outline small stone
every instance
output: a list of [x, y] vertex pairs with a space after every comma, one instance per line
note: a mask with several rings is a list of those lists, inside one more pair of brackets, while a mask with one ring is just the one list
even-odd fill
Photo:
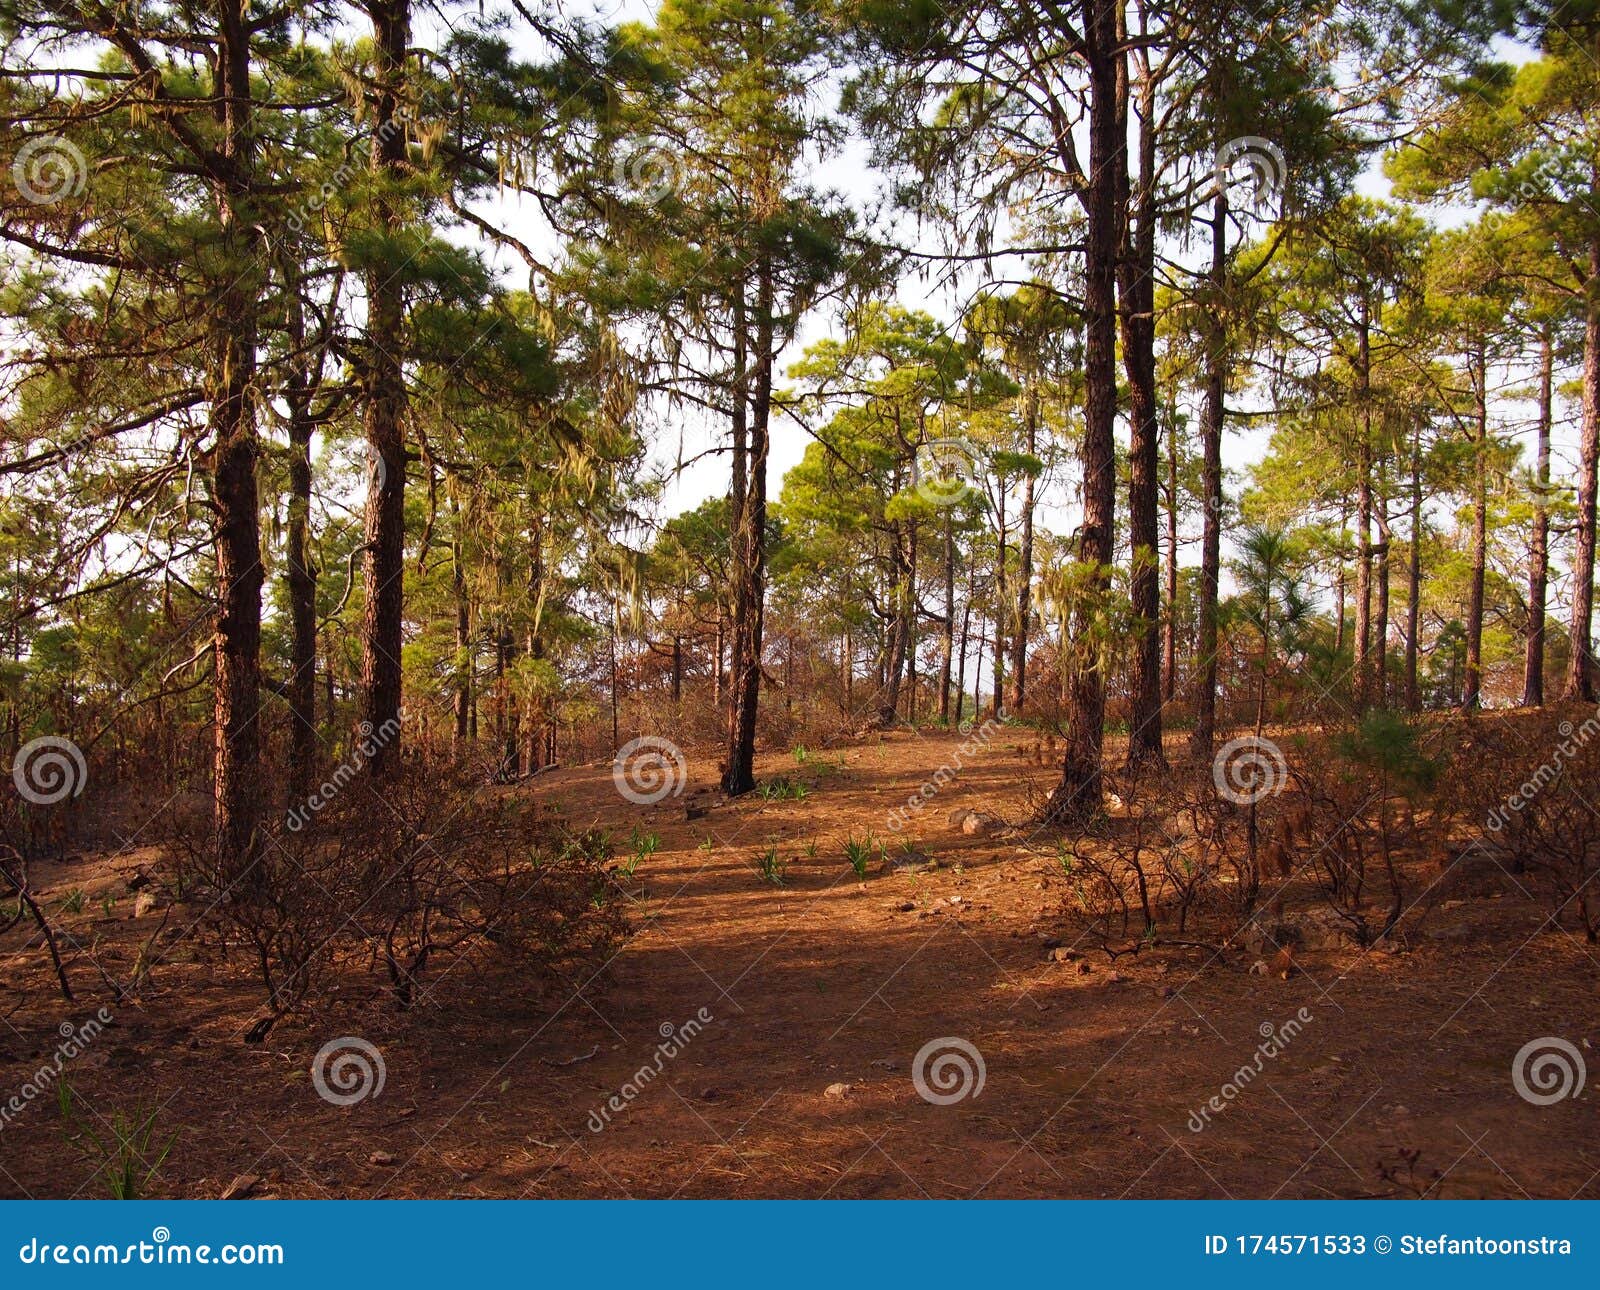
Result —
[[249, 1173], [237, 1175], [220, 1196], [220, 1200], [235, 1200], [248, 1198], [260, 1184], [262, 1180], [260, 1175]]
[[396, 1157], [390, 1152], [379, 1150], [371, 1153], [369, 1157], [369, 1163], [376, 1166], [393, 1166], [396, 1162]]
[[136, 896], [133, 908], [133, 918], [141, 918], [162, 907], [165, 902], [154, 892], [147, 890], [140, 890]]
[[825, 1097], [836, 1100], [841, 1100], [849, 1096], [852, 1090], [848, 1083], [837, 1082], [828, 1086], [825, 1091]]
[[1082, 957], [1079, 952], [1070, 948], [1059, 946], [1051, 950], [1050, 957], [1052, 961], [1061, 962], [1072, 962], [1077, 961]]
[[896, 908], [899, 913], [912, 912], [915, 908], [914, 902], [909, 901], [905, 901], [898, 904]]

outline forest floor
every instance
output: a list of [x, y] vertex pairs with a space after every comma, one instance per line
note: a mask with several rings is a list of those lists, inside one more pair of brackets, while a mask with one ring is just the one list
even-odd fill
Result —
[[[78, 1121], [103, 1133], [118, 1115], [156, 1114], [149, 1155], [177, 1135], [149, 1190], [153, 1195], [218, 1196], [243, 1174], [256, 1196], [725, 1197], [1347, 1197], [1380, 1195], [1600, 1197], [1596, 1076], [1579, 1096], [1540, 1107], [1513, 1090], [1512, 1060], [1531, 1038], [1562, 1036], [1591, 1059], [1600, 1030], [1600, 956], [1515, 887], [1446, 902], [1390, 949], [1305, 951], [1288, 979], [1261, 973], [1251, 952], [1161, 945], [1113, 958], [1070, 911], [1071, 885], [1046, 838], [969, 835], [946, 823], [953, 806], [1020, 820], [1052, 776], [1016, 731], [1005, 730], [973, 756], [958, 758], [959, 736], [900, 733], [794, 757], [764, 754], [757, 774], [812, 783], [805, 801], [741, 799], [687, 820], [685, 801], [710, 801], [712, 758], [691, 756], [687, 796], [637, 808], [618, 798], [608, 763], [555, 770], [515, 790], [626, 837], [635, 824], [661, 840], [628, 883], [635, 933], [608, 969], [574, 990], [538, 991], [490, 978], [451, 981], [399, 1014], [366, 975], [314, 1022], [286, 1020], [259, 1046], [242, 1045], [239, 1031], [259, 998], [241, 964], [233, 975], [179, 947], [156, 969], [143, 999], [111, 1007], [113, 1022], [66, 1065]], [[155, 858], [145, 849], [39, 865], [50, 905], [76, 887], [85, 897], [61, 922], [113, 972], [130, 972], [157, 915], [132, 916], [126, 877]], [[53, 1056], [60, 1026], [92, 1017], [104, 990], [79, 968], [80, 1001], [62, 1002], [36, 949], [1, 960], [0, 1104]], [[53, 1090], [21, 1105], [0, 1127], [0, 1195], [103, 1195], [95, 1163], [65, 1129]], [[384, 1058], [383, 1091], [347, 1107], [319, 1098], [308, 1073], [316, 1051], [343, 1035], [367, 1037]], [[983, 1060], [982, 1089], [942, 1105], [919, 1094], [913, 1062], [931, 1040], [969, 1043]], [[885, 821], [941, 765], [968, 764], [902, 834]], [[870, 832], [889, 847], [862, 882], [844, 861], [842, 842]], [[757, 858], [772, 846], [785, 866], [781, 887], [762, 879]], [[1432, 882], [1437, 862], [1415, 858], [1415, 887]], [[1264, 1032], [1296, 1033], [1262, 1060]], [[926, 860], [901, 857], [902, 837]], [[1197, 1119], [1213, 1096], [1225, 1109]]]

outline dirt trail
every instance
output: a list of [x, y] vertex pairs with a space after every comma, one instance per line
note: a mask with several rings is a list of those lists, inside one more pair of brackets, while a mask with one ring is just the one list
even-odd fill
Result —
[[[1542, 911], [1516, 895], [1465, 902], [1436, 916], [1406, 954], [1308, 953], [1289, 981], [1250, 974], [1252, 955], [1162, 948], [1113, 960], [1079, 935], [1064, 909], [1071, 890], [1046, 841], [962, 834], [945, 821], [958, 804], [1018, 820], [1049, 778], [1008, 731], [999, 734], [902, 834], [887, 828], [888, 815], [941, 766], [957, 764], [957, 737], [898, 735], [845, 748], [760, 758], [758, 774], [808, 783], [805, 800], [739, 800], [688, 821], [680, 798], [641, 808], [619, 798], [608, 765], [558, 770], [520, 791], [612, 829], [622, 852], [635, 826], [661, 839], [629, 884], [637, 932], [607, 972], [576, 991], [526, 998], [500, 981], [442, 983], [415, 1013], [398, 1017], [378, 998], [354, 1000], [316, 1028], [286, 1023], [261, 1051], [236, 1042], [244, 994], [212, 989], [199, 1012], [179, 1010], [176, 989], [124, 1016], [73, 1068], [73, 1083], [96, 1116], [134, 1096], [162, 1105], [162, 1124], [182, 1130], [157, 1190], [215, 1196], [238, 1174], [260, 1175], [257, 1194], [288, 1196], [1346, 1196], [1407, 1194], [1412, 1184], [1446, 1196], [1600, 1196], [1594, 1087], [1550, 1107], [1528, 1104], [1511, 1086], [1512, 1059], [1527, 1040], [1548, 1034], [1587, 1048], [1600, 1034], [1600, 955], [1563, 931], [1540, 930]], [[94, 1194], [82, 1158], [64, 1146], [52, 1099], [39, 1099], [0, 1132], [0, 1190], [7, 1194]], [[326, 1104], [309, 1085], [309, 1059], [325, 1041], [346, 1033], [371, 1038], [385, 1059], [384, 1092], [347, 1109]], [[0, 1088], [15, 1088], [52, 1051], [63, 1012], [29, 972], [30, 994], [0, 1034]], [[843, 840], [872, 832], [888, 851], [861, 883], [844, 860]], [[933, 1041], [946, 1040], [924, 1083], [937, 1100], [945, 1076], [965, 1095], [943, 1105], [919, 1092], [916, 1056]], [[55, 888], [111, 880], [88, 859], [49, 877]], [[687, 799], [701, 800], [715, 777], [707, 760], [691, 758]], [[764, 881], [757, 860], [775, 846], [784, 885]], [[1264, 1026], [1288, 1036], [1263, 1058]], [[1195, 1123], [1211, 1097], [1225, 1108]]]

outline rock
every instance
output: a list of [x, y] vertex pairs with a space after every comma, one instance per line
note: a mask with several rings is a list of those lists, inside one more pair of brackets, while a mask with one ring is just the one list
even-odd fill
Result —
[[1065, 947], [1057, 946], [1050, 951], [1051, 960], [1057, 962], [1076, 962], [1082, 957], [1078, 951]]
[[219, 1199], [224, 1200], [235, 1200], [248, 1198], [257, 1188], [262, 1181], [261, 1175], [247, 1173], [236, 1176], [222, 1193]]
[[897, 912], [911, 912], [915, 910], [915, 906], [914, 902], [909, 901], [905, 901], [898, 904], [896, 907]]
[[371, 1153], [369, 1157], [369, 1163], [376, 1166], [393, 1166], [396, 1162], [396, 1157], [390, 1152], [379, 1150]]
[[1364, 947], [1364, 925], [1352, 921], [1329, 909], [1313, 909], [1271, 921], [1252, 924], [1243, 935], [1241, 943], [1253, 953], [1264, 954], [1285, 948], [1296, 948], [1304, 950], [1332, 950]]
[[828, 1086], [825, 1091], [825, 1097], [835, 1100], [842, 1100], [849, 1096], [852, 1090], [852, 1086], [843, 1082], [837, 1082]]
[[956, 807], [949, 812], [947, 818], [949, 824], [954, 827], [961, 828], [965, 821], [966, 817], [973, 813], [966, 807]]
[[1425, 934], [1430, 940], [1444, 942], [1459, 942], [1471, 939], [1474, 933], [1474, 929], [1470, 925], [1462, 924], [1452, 925], [1425, 929]]
[[169, 902], [154, 891], [146, 890], [140, 890], [136, 896], [133, 908], [133, 918], [141, 918], [166, 906]]
[[961, 824], [961, 831], [967, 835], [992, 836], [1004, 827], [1004, 822], [994, 815], [980, 812], [968, 812]]

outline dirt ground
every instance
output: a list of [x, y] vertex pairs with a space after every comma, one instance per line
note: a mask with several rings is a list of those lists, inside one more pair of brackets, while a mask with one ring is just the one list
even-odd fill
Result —
[[[539, 990], [505, 978], [441, 979], [410, 1013], [396, 1012], [372, 972], [310, 1022], [289, 1019], [257, 1047], [239, 1041], [256, 997], [242, 964], [230, 973], [178, 946], [154, 969], [144, 999], [115, 1006], [110, 1025], [64, 1065], [80, 1120], [91, 1127], [157, 1109], [149, 1155], [177, 1135], [149, 1188], [152, 1195], [218, 1196], [243, 1174], [252, 1196], [671, 1197], [1600, 1197], [1600, 1123], [1594, 1077], [1578, 1096], [1535, 1106], [1513, 1089], [1513, 1058], [1530, 1039], [1561, 1036], [1591, 1061], [1600, 1026], [1600, 953], [1548, 919], [1515, 885], [1440, 906], [1393, 951], [1307, 951], [1288, 980], [1252, 971], [1254, 953], [1163, 945], [1114, 958], [1082, 928], [1051, 838], [967, 835], [946, 822], [951, 807], [968, 807], [1018, 821], [1050, 777], [1012, 731], [1001, 731], [901, 834], [887, 816], [940, 767], [957, 761], [958, 736], [899, 733], [833, 749], [763, 755], [757, 774], [809, 783], [805, 800], [741, 799], [686, 820], [685, 801], [709, 801], [714, 758], [691, 756], [688, 795], [645, 807], [622, 800], [606, 764], [556, 770], [514, 790], [614, 830], [621, 848], [634, 825], [661, 837], [627, 885], [636, 932], [606, 970], [571, 990]], [[79, 958], [77, 1003], [59, 999], [37, 947], [0, 960], [0, 1102], [19, 1088], [109, 996]], [[77, 887], [85, 897], [61, 922], [110, 974], [129, 974], [158, 914], [135, 916], [126, 877], [155, 860], [148, 848], [39, 866], [52, 906]], [[21, 1104], [0, 1126], [0, 1195], [104, 1195], [93, 1161], [69, 1137], [52, 1090]], [[344, 1035], [368, 1040], [383, 1059], [382, 1091], [345, 1107], [319, 1097], [310, 1074], [315, 1053]], [[862, 882], [844, 861], [843, 840], [870, 832], [889, 846]], [[925, 1098], [916, 1056], [937, 1039], [967, 1070], [934, 1062]], [[763, 880], [757, 860], [775, 846], [783, 885]], [[1290, 1035], [1261, 1058], [1264, 1034]]]

